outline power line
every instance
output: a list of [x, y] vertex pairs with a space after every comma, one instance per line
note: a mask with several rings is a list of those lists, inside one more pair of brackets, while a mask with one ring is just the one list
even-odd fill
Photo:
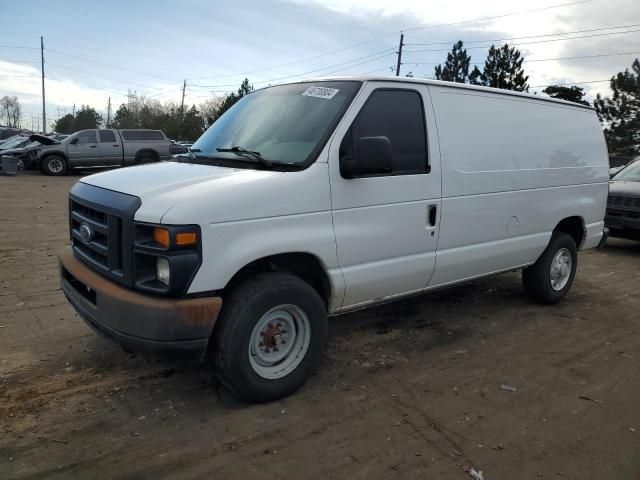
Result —
[[[324, 76], [331, 75], [335, 73], [366, 64], [396, 54], [395, 52], [391, 52], [393, 53], [386, 54], [371, 60], [352, 65], [342, 68], [328, 72], [323, 73], [322, 75]], [[305, 76], [303, 75], [305, 74], [301, 75], [299, 76]]]
[[[475, 43], [501, 42], [505, 41], [522, 40], [535, 38], [567, 35], [583, 33], [589, 33], [598, 31], [619, 29], [624, 28], [631, 28], [640, 26], [640, 23], [636, 24], [633, 24], [593, 29], [579, 30], [575, 31], [554, 33], [534, 35], [529, 36], [481, 40], [462, 40], [464, 44]], [[457, 42], [459, 40], [454, 40], [456, 41], [423, 43], [406, 43], [407, 46], [424, 46], [447, 45], [451, 45]], [[616, 32], [609, 32], [615, 34]]]
[[597, 0], [581, 0], [581, 1], [559, 4], [522, 11], [498, 15], [478, 18], [444, 24], [435, 24], [424, 26], [403, 29], [405, 32], [426, 29], [434, 29], [443, 28], [449, 26], [459, 25], [467, 23], [472, 23], [496, 19], [525, 14], [535, 13], [541, 11], [587, 3], [590, 3]]
[[[372, 62], [391, 55], [395, 55], [395, 48], [389, 48], [364, 56], [353, 59], [343, 62], [322, 67], [312, 70], [304, 72], [257, 82], [254, 83], [258, 84], [269, 83], [282, 80], [299, 77], [329, 69], [345, 65], [378, 55], [383, 54], [364, 63]], [[219, 88], [236, 86], [236, 84], [216, 85], [203, 85], [191, 84], [192, 87], [209, 88]], [[358, 65], [352, 65], [346, 68], [350, 68]]]
[[640, 52], [622, 52], [618, 53], [600, 54], [579, 56], [567, 57], [562, 57], [543, 59], [524, 59], [524, 63], [537, 62], [551, 61], [560, 60], [570, 60], [581, 59], [596, 58], [614, 56], [631, 55], [635, 55], [640, 54]]
[[159, 96], [162, 96], [166, 94], [178, 91], [182, 91], [182, 87], [178, 88], [176, 88], [168, 90], [164, 90], [164, 91], [149, 95], [147, 95], [147, 98], [151, 98]]
[[[567, 57], [562, 57], [539, 59], [531, 59], [525, 58], [522, 63], [540, 62], [566, 60], [588, 59], [593, 58], [607, 57], [611, 56], [634, 55], [640, 54], [640, 52], [622, 52], [616, 53], [600, 54], [579, 56]], [[405, 62], [404, 65], [438, 65], [443, 62]], [[479, 63], [473, 62], [468, 65], [484, 65], [484, 62]]]
[[360, 75], [368, 75], [374, 73], [376, 73], [382, 71], [388, 71], [391, 75], [395, 67], [393, 66], [388, 66], [386, 67], [385, 67], [369, 71], [361, 73]]
[[161, 90], [160, 88], [127, 80], [123, 80], [118, 78], [110, 77], [105, 76], [86, 71], [73, 68], [62, 65], [51, 63], [48, 65], [58, 68], [60, 68], [84, 74], [89, 75], [108, 80], [116, 81], [121, 83], [134, 85], [152, 89], [157, 90]]
[[612, 80], [610, 79], [607, 79], [603, 80], [596, 80], [579, 82], [563, 83], [558, 83], [547, 85], [541, 85], [529, 87], [532, 88], [544, 88], [552, 86], [567, 86], [576, 85], [589, 84], [596, 83], [609, 82]]
[[199, 77], [189, 77], [193, 80], [210, 79], [220, 79], [241, 76], [282, 68], [331, 55], [387, 38], [395, 36], [403, 31], [411, 31], [427, 29], [437, 29], [455, 25], [478, 22], [530, 13], [592, 2], [597, 0], [580, 0], [580, 1], [558, 4], [540, 8], [492, 16], [483, 17], [456, 22], [441, 24], [433, 24], [417, 27], [405, 28], [398, 30], [335, 50], [289, 62], [259, 69], [223, 75], [214, 75]]
[[38, 75], [0, 75], [0, 78], [37, 78], [40, 76]]
[[28, 49], [37, 50], [41, 49], [39, 47], [21, 46], [2, 45], [0, 45], [0, 48], [15, 49]]
[[[618, 32], [613, 32], [589, 35], [578, 36], [566, 38], [552, 39], [530, 42], [514, 43], [509, 46], [518, 46], [538, 44], [563, 41], [580, 39], [614, 35], [631, 33], [640, 32], [639, 28], [634, 30], [629, 30]], [[417, 50], [406, 50], [405, 53], [439, 52], [447, 52], [451, 49], [421, 49]], [[472, 46], [466, 48], [468, 49], [472, 49], [489, 48], [487, 44], [482, 46]]]
[[51, 49], [47, 49], [47, 51], [57, 54], [62, 55], [80, 60], [85, 61], [104, 66], [108, 67], [127, 71], [150, 77], [161, 79], [177, 83], [178, 81], [174, 79], [169, 78], [142, 72], [125, 67], [115, 65], [98, 61], [75, 55]]

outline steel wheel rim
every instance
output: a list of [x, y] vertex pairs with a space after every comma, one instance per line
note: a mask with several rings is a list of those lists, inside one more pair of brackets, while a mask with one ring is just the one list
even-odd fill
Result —
[[50, 160], [48, 165], [51, 172], [58, 173], [62, 171], [63, 167], [62, 163], [61, 161], [57, 159], [52, 159], [54, 160]]
[[248, 352], [250, 364], [254, 371], [260, 376], [267, 379], [277, 379], [285, 377], [297, 368], [305, 357], [310, 344], [311, 332], [309, 318], [303, 310], [294, 305], [278, 305], [267, 312], [257, 321], [250, 338]]
[[550, 274], [550, 280], [552, 289], [556, 291], [560, 291], [566, 286], [569, 281], [572, 271], [573, 262], [571, 252], [566, 248], [561, 248], [556, 253], [551, 263]]

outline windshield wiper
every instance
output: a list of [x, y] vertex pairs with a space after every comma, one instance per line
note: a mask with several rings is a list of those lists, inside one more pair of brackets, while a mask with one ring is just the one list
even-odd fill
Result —
[[255, 151], [251, 151], [239, 146], [231, 146], [233, 147], [220, 148], [216, 148], [216, 151], [224, 153], [225, 152], [229, 152], [252, 159], [267, 168], [273, 168], [273, 163], [269, 160], [261, 156], [260, 152]]

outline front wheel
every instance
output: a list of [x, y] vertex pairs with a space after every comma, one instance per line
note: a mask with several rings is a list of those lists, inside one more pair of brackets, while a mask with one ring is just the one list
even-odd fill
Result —
[[569, 291], [574, 280], [577, 268], [577, 249], [574, 239], [568, 234], [561, 232], [554, 232], [548, 246], [536, 263], [523, 271], [523, 284], [525, 292], [535, 302], [543, 304], [554, 304], [560, 301]]
[[212, 353], [217, 376], [228, 389], [245, 400], [253, 402], [267, 402], [287, 396], [300, 388], [318, 367], [327, 337], [327, 320], [324, 302], [317, 292], [307, 283], [295, 276], [282, 273], [265, 273], [246, 280], [237, 287], [224, 299], [223, 308], [214, 333]]
[[68, 169], [67, 163], [65, 159], [58, 155], [51, 155], [46, 157], [42, 160], [41, 167], [42, 172], [47, 175], [54, 176], [61, 176], [66, 174]]

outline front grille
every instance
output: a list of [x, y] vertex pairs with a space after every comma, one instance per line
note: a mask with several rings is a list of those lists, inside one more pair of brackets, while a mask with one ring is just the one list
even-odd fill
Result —
[[71, 244], [76, 256], [93, 270], [127, 286], [133, 286], [133, 215], [140, 205], [139, 198], [89, 185], [78, 182], [70, 192], [69, 209], [69, 217]]
[[619, 207], [640, 208], [640, 198], [627, 197], [617, 196], [608, 196], [608, 206], [615, 207]]
[[[122, 247], [122, 233], [121, 229], [122, 223], [121, 218], [115, 215], [110, 215], [103, 211], [84, 205], [76, 200], [71, 200], [70, 209], [70, 214], [72, 245], [74, 249], [80, 256], [89, 261], [97, 268], [106, 272], [110, 272], [117, 276], [122, 276], [122, 259], [121, 255]], [[83, 240], [80, 230], [83, 224], [89, 227], [93, 233], [91, 240], [87, 242]]]

